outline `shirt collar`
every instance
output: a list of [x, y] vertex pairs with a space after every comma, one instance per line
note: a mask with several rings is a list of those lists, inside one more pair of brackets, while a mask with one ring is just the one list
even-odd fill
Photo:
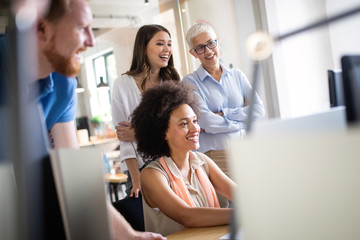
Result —
[[225, 68], [225, 64], [224, 66], [221, 62], [220, 65], [223, 71], [222, 76], [224, 76], [228, 73], [231, 73], [230, 68], [229, 70], [226, 66]]
[[[200, 80], [203, 81], [204, 81], [207, 76], [211, 77], [211, 76], [205, 69], [201, 64], [198, 69], [196, 71], [198, 75]], [[221, 63], [219, 63], [222, 70], [223, 70], [222, 75], [221, 77], [225, 76], [228, 73], [230, 73], [230, 70], [227, 68]]]
[[27, 90], [26, 88], [26, 93], [29, 100], [38, 102], [39, 101], [46, 96], [51, 92], [54, 90], [54, 83], [53, 78], [51, 73], [48, 77], [41, 79], [40, 79], [29, 84]]
[[39, 86], [40, 86], [39, 93], [40, 94], [39, 97], [40, 99], [45, 96], [47, 95], [54, 90], [54, 83], [52, 73], [49, 76], [43, 79], [40, 79]]
[[[199, 158], [196, 154], [190, 151], [189, 155], [190, 167], [190, 168], [192, 172], [196, 170], [198, 168], [202, 166], [205, 162]], [[176, 178], [180, 178], [181, 177], [181, 173], [180, 171], [173, 160], [172, 161], [171, 157], [164, 157], [164, 159], [168, 167], [171, 172]]]

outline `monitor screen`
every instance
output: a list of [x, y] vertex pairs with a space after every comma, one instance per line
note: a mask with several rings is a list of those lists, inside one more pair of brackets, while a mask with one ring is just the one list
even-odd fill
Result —
[[360, 55], [349, 55], [341, 57], [342, 70], [342, 74], [344, 89], [344, 94], [346, 106], [347, 121], [351, 123], [360, 122]]

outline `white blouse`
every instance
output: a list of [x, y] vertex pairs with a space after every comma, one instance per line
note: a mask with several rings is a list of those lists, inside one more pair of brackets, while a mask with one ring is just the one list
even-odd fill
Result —
[[[113, 120], [114, 126], [117, 126], [119, 122], [126, 121], [131, 122], [131, 115], [136, 107], [138, 106], [141, 100], [142, 95], [133, 77], [125, 74], [115, 80], [113, 85], [111, 97], [112, 113]], [[136, 158], [139, 168], [143, 166], [143, 161], [136, 151], [137, 147], [137, 142], [126, 142], [120, 141], [120, 166], [122, 171], [128, 170], [126, 165], [125, 160], [131, 158]]]

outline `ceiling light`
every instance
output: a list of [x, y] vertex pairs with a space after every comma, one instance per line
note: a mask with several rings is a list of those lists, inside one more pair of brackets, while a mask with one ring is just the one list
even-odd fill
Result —
[[97, 88], [104, 88], [105, 90], [105, 88], [109, 89], [109, 85], [103, 81], [103, 77], [100, 77], [100, 82], [97, 86]]

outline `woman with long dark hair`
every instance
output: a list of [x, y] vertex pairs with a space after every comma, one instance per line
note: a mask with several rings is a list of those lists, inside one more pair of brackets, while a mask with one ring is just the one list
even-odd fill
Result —
[[137, 145], [134, 139], [134, 133], [131, 127], [130, 121], [130, 117], [133, 111], [141, 101], [142, 95], [146, 90], [158, 85], [165, 81], [171, 80], [180, 81], [179, 75], [174, 67], [172, 52], [172, 45], [170, 32], [164, 26], [152, 24], [143, 26], [138, 30], [135, 41], [134, 46], [132, 62], [130, 70], [114, 81], [112, 92], [112, 107], [113, 121], [117, 131], [117, 135], [120, 141], [120, 165], [122, 170], [128, 174], [127, 188], [126, 193], [131, 197], [137, 197], [141, 191], [139, 169], [144, 164], [144, 160], [137, 154]]

